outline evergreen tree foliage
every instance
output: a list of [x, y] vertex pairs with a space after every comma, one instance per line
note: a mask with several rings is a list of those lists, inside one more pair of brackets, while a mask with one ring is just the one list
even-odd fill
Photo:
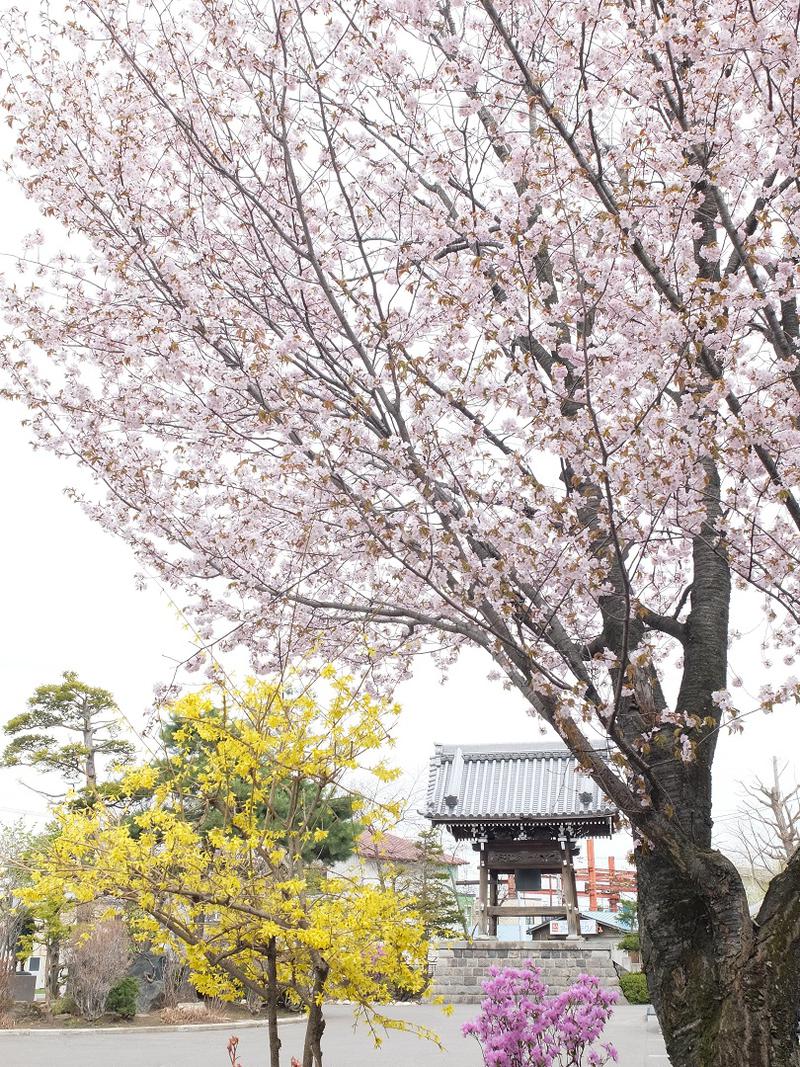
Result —
[[27, 766], [59, 774], [69, 786], [79, 787], [88, 795], [96, 794], [103, 759], [118, 765], [130, 763], [135, 750], [130, 742], [120, 737], [120, 714], [114, 696], [107, 690], [82, 683], [75, 672], [67, 671], [60, 682], [38, 686], [28, 701], [28, 710], [11, 718], [4, 726], [5, 734], [11, 738], [2, 756], [2, 766]]
[[[160, 780], [169, 782], [180, 793], [183, 814], [204, 837], [229, 823], [231, 801], [238, 809], [250, 801], [253, 783], [236, 774], [213, 790], [207, 788], [208, 769], [214, 758], [207, 736], [203, 736], [206, 726], [181, 717], [180, 711], [172, 711], [162, 730], [165, 757], [156, 764]], [[268, 803], [257, 805], [256, 816], [263, 827], [273, 832], [300, 823], [308, 829], [309, 835], [303, 846], [303, 857], [306, 862], [334, 863], [352, 856], [357, 838], [364, 826], [354, 815], [352, 796], [316, 781], [303, 780], [290, 789], [281, 781]], [[207, 722], [222, 730], [235, 721], [236, 715], [224, 704], [206, 712]], [[269, 769], [264, 762], [260, 772], [266, 775]], [[205, 784], [200, 788], [201, 778]]]
[[418, 857], [414, 863], [397, 867], [393, 883], [393, 889], [414, 898], [416, 910], [422, 918], [426, 939], [444, 938], [467, 934], [466, 920], [457, 894], [452, 866], [447, 863], [438, 830], [431, 827], [420, 832], [415, 840]]

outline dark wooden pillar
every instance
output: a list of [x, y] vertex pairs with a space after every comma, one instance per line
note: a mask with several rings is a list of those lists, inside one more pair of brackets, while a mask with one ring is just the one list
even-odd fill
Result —
[[487, 850], [486, 842], [481, 844], [479, 856], [479, 934], [486, 936], [488, 933], [488, 924], [489, 874]]
[[[491, 909], [498, 906], [498, 871], [489, 869], [489, 905]], [[489, 935], [492, 937], [497, 937], [498, 919], [497, 915], [489, 915], [488, 929]]]
[[559, 837], [559, 841], [562, 851], [562, 888], [564, 895], [567, 913], [568, 933], [568, 939], [580, 938], [580, 923], [579, 916], [577, 886], [572, 853], [572, 843], [566, 828], [562, 827]]

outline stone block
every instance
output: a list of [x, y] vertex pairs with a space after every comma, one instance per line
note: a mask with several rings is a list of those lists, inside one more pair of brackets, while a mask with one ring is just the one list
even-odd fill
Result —
[[449, 1003], [479, 1003], [484, 998], [481, 986], [492, 966], [524, 966], [529, 960], [542, 969], [543, 979], [554, 993], [563, 991], [574, 982], [580, 972], [597, 975], [605, 987], [618, 989], [619, 985], [610, 957], [610, 949], [586, 942], [499, 942], [493, 939], [482, 939], [472, 943], [457, 941], [442, 942], [431, 952], [432, 992], [442, 994]]

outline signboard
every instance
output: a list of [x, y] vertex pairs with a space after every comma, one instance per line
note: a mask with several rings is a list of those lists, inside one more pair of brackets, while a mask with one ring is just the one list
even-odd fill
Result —
[[[549, 924], [551, 936], [565, 936], [569, 934], [568, 922], [565, 918], [564, 920], [551, 920]], [[596, 920], [584, 919], [580, 919], [580, 931], [581, 935], [594, 935], [599, 933], [599, 927]]]
[[524, 841], [497, 844], [490, 842], [487, 847], [487, 864], [489, 868], [512, 871], [523, 868], [557, 872], [561, 870], [564, 856], [557, 844]]

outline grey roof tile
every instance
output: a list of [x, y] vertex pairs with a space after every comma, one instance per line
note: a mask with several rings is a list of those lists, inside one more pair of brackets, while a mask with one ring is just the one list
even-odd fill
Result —
[[611, 817], [618, 811], [588, 776], [579, 769], [576, 759], [566, 748], [556, 742], [529, 745], [437, 745], [430, 763], [426, 815], [436, 822], [455, 822], [468, 820], [537, 819], [564, 817]]

